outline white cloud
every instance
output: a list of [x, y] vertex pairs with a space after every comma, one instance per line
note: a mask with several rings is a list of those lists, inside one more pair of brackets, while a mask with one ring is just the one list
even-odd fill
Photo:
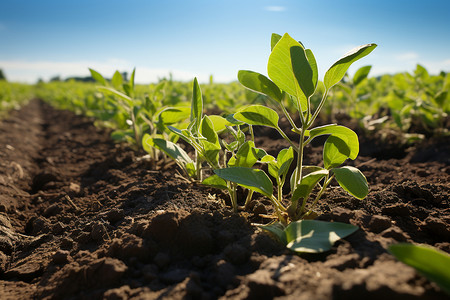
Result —
[[286, 7], [282, 6], [268, 6], [264, 7], [264, 10], [274, 12], [281, 12], [286, 10]]
[[406, 53], [401, 53], [396, 55], [395, 57], [397, 60], [404, 61], [417, 61], [419, 58], [419, 54], [414, 52], [404, 52]]
[[[89, 67], [99, 72], [106, 77], [111, 77], [116, 70], [122, 72], [127, 71], [129, 74], [135, 66], [127, 61], [116, 59], [111, 59], [103, 62], [95, 61], [83, 61], [65, 62], [43, 61], [28, 61], [22, 60], [0, 61], [0, 67], [4, 72], [7, 78], [12, 81], [34, 83], [40, 78], [46, 81], [55, 76], [59, 76], [63, 78], [74, 76], [89, 76]], [[159, 78], [168, 77], [171, 73], [174, 80], [189, 81], [196, 77], [201, 82], [207, 82], [209, 79], [209, 74], [195, 74], [189, 71], [172, 69], [158, 68], [151, 68], [139, 65], [136, 69], [136, 83], [144, 83], [157, 82]]]

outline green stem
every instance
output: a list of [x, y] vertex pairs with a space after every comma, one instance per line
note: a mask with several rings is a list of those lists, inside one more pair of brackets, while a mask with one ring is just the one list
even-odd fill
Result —
[[279, 127], [274, 128], [280, 133], [285, 140], [287, 140], [297, 153], [298, 151], [299, 153], [299, 148], [295, 145]]
[[325, 191], [331, 181], [334, 177], [334, 175], [333, 175], [328, 179], [327, 177], [324, 184], [311, 205], [308, 211], [308, 212], [305, 213], [304, 216], [305, 217], [311, 214], [313, 210], [313, 209]]
[[307, 128], [309, 128], [314, 122], [323, 106], [328, 95], [329, 91], [329, 89], [326, 89], [319, 105], [315, 111], [312, 117], [308, 123]]
[[247, 210], [248, 210], [248, 207], [251, 201], [253, 193], [253, 190], [248, 190], [248, 192], [246, 200], [244, 205], [244, 209]]
[[293, 127], [294, 131], [299, 132], [300, 130], [300, 128], [298, 128], [292, 119], [290, 115], [287, 111], [285, 107], [282, 104], [281, 106], [282, 110], [292, 127]]

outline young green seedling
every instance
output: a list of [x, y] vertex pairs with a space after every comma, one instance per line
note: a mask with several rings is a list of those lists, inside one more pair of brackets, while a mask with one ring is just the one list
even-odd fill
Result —
[[[270, 179], [263, 171], [244, 167], [238, 168], [230, 167], [214, 171], [218, 176], [263, 194], [271, 200], [280, 219], [286, 225], [288, 220], [283, 215], [287, 214], [290, 220], [297, 220], [306, 218], [312, 214], [314, 207], [334, 177], [341, 187], [357, 198], [362, 199], [368, 194], [368, 187], [366, 179], [358, 169], [349, 166], [339, 167], [347, 158], [355, 159], [359, 151], [358, 137], [351, 129], [334, 124], [313, 128], [312, 126], [325, 102], [330, 89], [341, 80], [352, 63], [369, 54], [377, 45], [369, 44], [358, 47], [347, 54], [330, 67], [324, 78], [325, 91], [318, 106], [313, 110], [310, 101], [311, 96], [315, 93], [318, 82], [318, 71], [316, 61], [311, 50], [306, 48], [287, 34], [282, 37], [275, 34], [272, 37], [272, 50], [268, 63], [268, 77], [252, 71], [239, 71], [238, 78], [241, 83], [249, 89], [269, 97], [277, 103], [291, 125], [293, 131], [299, 135], [298, 144], [291, 140], [278, 125], [279, 116], [277, 112], [265, 106], [259, 105], [253, 105], [242, 109], [234, 114], [234, 118], [251, 126], [257, 125], [270, 127], [276, 130], [290, 143], [291, 147], [281, 151], [277, 158], [266, 156], [261, 161], [269, 164], [269, 174], [276, 179], [278, 187], [277, 198], [273, 194], [273, 187]], [[325, 143], [323, 153], [324, 166], [304, 166], [303, 161], [304, 148], [316, 137], [322, 135], [329, 135]], [[283, 202], [281, 190], [285, 181], [290, 164], [294, 161], [294, 150], [297, 155], [296, 167], [290, 178], [291, 197], [288, 207]], [[293, 103], [298, 112], [301, 124], [297, 125], [287, 111], [285, 105], [286, 98]], [[316, 186], [319, 190], [311, 204], [307, 206], [308, 200]]]
[[[203, 114], [203, 99], [200, 87], [195, 77], [193, 85], [193, 94], [191, 103], [190, 118], [190, 122], [186, 129], [179, 129], [170, 125], [167, 128], [184, 140], [194, 148], [194, 158], [192, 159], [181, 147], [174, 143], [161, 139], [148, 137], [143, 144], [151, 145], [161, 150], [177, 162], [180, 167], [184, 170], [187, 177], [213, 187], [227, 190], [230, 196], [231, 202], [234, 210], [238, 210], [237, 199], [237, 184], [233, 182], [223, 179], [216, 175], [210, 176], [204, 179], [204, 172], [208, 169], [216, 170], [227, 166], [232, 167], [245, 167], [250, 168], [261, 158], [267, 154], [260, 149], [255, 148], [253, 138], [247, 141], [244, 133], [240, 128], [243, 122], [238, 121], [231, 117], [227, 119], [217, 115], [208, 116]], [[234, 140], [227, 142], [219, 138], [219, 134], [226, 131], [231, 135]], [[246, 206], [250, 201], [253, 191], [250, 190], [247, 197]], [[204, 162], [209, 167], [205, 167]]]

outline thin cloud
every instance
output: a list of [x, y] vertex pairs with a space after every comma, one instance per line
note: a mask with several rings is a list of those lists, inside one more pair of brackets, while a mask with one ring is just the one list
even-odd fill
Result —
[[[48, 61], [27, 61], [23, 60], [5, 61], [0, 61], [0, 67], [6, 74], [9, 80], [20, 82], [34, 83], [39, 79], [48, 80], [55, 76], [59, 76], [63, 79], [68, 77], [77, 76], [90, 76], [88, 68], [94, 69], [107, 77], [111, 77], [116, 70], [131, 72], [135, 66], [130, 62], [118, 59], [112, 59], [103, 62], [93, 61], [60, 62]], [[143, 66], [136, 67], [136, 83], [146, 83], [157, 82], [160, 78], [168, 77], [171, 73], [173, 80], [185, 81], [189, 81], [196, 77], [202, 82], [207, 82], [209, 79], [209, 74], [195, 74], [192, 72], [184, 70], [175, 70], [160, 68], [151, 68]]]
[[282, 6], [268, 6], [264, 7], [264, 10], [272, 12], [282, 12], [286, 10], [286, 7]]
[[419, 58], [419, 54], [415, 52], [406, 52], [404, 53], [399, 54], [394, 57], [398, 60], [403, 61], [417, 61]]

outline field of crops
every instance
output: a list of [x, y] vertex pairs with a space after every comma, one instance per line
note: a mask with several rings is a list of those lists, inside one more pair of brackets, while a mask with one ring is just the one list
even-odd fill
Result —
[[320, 82], [313, 52], [287, 35], [272, 35], [272, 50], [268, 63], [268, 77], [252, 71], [238, 71], [238, 82], [227, 84], [189, 82], [185, 83], [164, 79], [150, 85], [136, 85], [133, 80], [139, 75], [139, 68], [127, 79], [118, 71], [109, 78], [90, 69], [94, 83], [54, 82], [27, 85], [0, 81], [0, 299], [360, 299], [447, 299], [450, 292], [450, 210], [449, 206], [450, 152], [450, 74], [431, 75], [420, 65], [411, 73], [370, 77], [371, 66], [361, 67], [352, 77], [346, 74], [349, 66], [375, 49], [375, 44], [363, 45], [340, 59], [328, 69]]

